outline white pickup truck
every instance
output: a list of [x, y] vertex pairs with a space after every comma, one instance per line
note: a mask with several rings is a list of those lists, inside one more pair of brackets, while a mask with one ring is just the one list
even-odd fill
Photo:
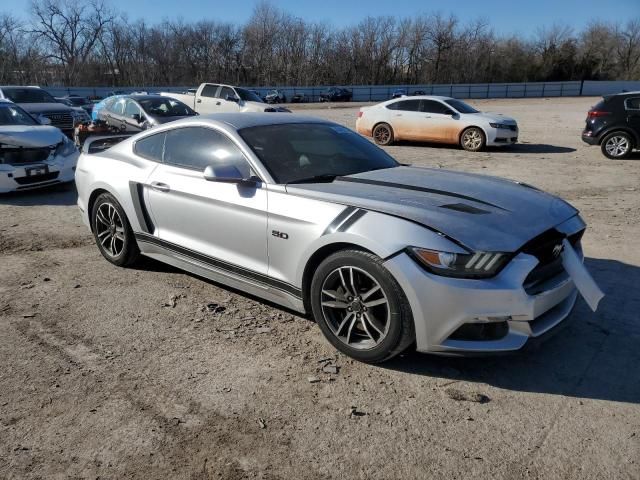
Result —
[[243, 88], [227, 85], [208, 83], [203, 83], [198, 88], [194, 94], [188, 93], [184, 94], [180, 94], [165, 92], [159, 94], [174, 98], [188, 105], [200, 114], [207, 114], [225, 112], [289, 112], [288, 108], [274, 107], [263, 102], [261, 98], [251, 91]]

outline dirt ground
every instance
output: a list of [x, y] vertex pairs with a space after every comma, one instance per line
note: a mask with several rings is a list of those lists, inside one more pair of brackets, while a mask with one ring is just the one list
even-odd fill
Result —
[[[607, 479], [640, 477], [640, 153], [625, 161], [606, 160], [597, 147], [584, 146], [579, 137], [586, 112], [596, 98], [477, 101], [479, 108], [511, 114], [520, 122], [521, 145], [477, 154], [431, 145], [394, 145], [387, 150], [402, 162], [510, 177], [558, 194], [579, 208], [589, 227], [584, 239], [587, 265], [607, 295], [594, 315], [581, 299], [566, 328], [534, 351], [505, 357], [455, 359], [410, 353], [382, 366], [363, 365], [335, 352], [310, 320], [149, 260], [138, 269], [118, 269], [103, 260], [79, 217], [73, 188], [0, 196], [0, 478], [283, 479], [546, 478]], [[309, 109], [304, 111], [354, 127], [357, 108]]]

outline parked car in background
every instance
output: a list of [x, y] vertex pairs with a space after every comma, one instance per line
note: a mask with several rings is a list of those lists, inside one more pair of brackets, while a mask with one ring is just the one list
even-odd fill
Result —
[[112, 96], [108, 96], [101, 100], [95, 104], [92, 110], [91, 116], [91, 120], [95, 121], [99, 119], [99, 115], [100, 111], [104, 108], [106, 103], [111, 101], [111, 99], [120, 97], [123, 95], [114, 95]]
[[111, 101], [107, 101], [99, 112], [99, 119], [105, 121], [108, 126], [123, 132], [135, 133], [162, 124], [183, 118], [198, 115], [195, 111], [187, 105], [176, 99], [158, 95], [124, 95], [122, 96], [112, 97]]
[[627, 92], [619, 94], [604, 96], [602, 100], [587, 113], [586, 126], [582, 133], [582, 140], [591, 145], [600, 145], [602, 153], [608, 158], [617, 159], [627, 158], [633, 150], [640, 148], [640, 92]]
[[286, 97], [283, 91], [276, 89], [272, 90], [270, 90], [265, 96], [265, 101], [270, 104], [277, 103], [286, 103]]
[[432, 96], [416, 96], [391, 100], [369, 107], [362, 107], [358, 113], [356, 128], [359, 133], [373, 138], [375, 142], [381, 145], [389, 145], [395, 141], [404, 140], [456, 144], [469, 151], [478, 151], [487, 146], [498, 146], [514, 144], [518, 138], [518, 127], [515, 119], [496, 113], [484, 113], [479, 111], [462, 101], [450, 97]]
[[426, 95], [426, 92], [423, 90], [416, 90], [410, 94], [413, 96], [421, 96]]
[[71, 107], [80, 108], [84, 110], [90, 115], [93, 109], [94, 103], [87, 98], [81, 96], [75, 95], [69, 95], [62, 97], [54, 97], [57, 101]]
[[552, 331], [570, 315], [580, 292], [594, 311], [603, 295], [584, 266], [581, 239], [586, 227], [577, 210], [559, 198], [511, 180], [446, 170], [403, 166], [377, 146], [342, 125], [303, 115], [226, 114], [189, 118], [154, 128], [94, 154], [81, 154], [75, 179], [81, 216], [95, 238], [96, 247], [107, 261], [118, 266], [134, 265], [141, 254], [312, 316], [331, 345], [361, 362], [385, 362], [415, 344], [419, 351], [447, 354], [503, 353], [517, 350]]
[[392, 94], [392, 99], [399, 98], [407, 95], [407, 93], [406, 89], [396, 89]]
[[320, 102], [346, 102], [351, 101], [352, 97], [352, 92], [344, 88], [330, 87], [324, 92], [320, 94], [319, 99]]
[[302, 93], [295, 93], [291, 98], [291, 103], [305, 103], [309, 101], [309, 97], [306, 94]]
[[80, 108], [70, 107], [56, 101], [54, 97], [44, 90], [36, 86], [0, 86], [0, 99], [6, 99], [11, 101], [21, 107], [36, 119], [41, 116], [47, 117], [50, 121], [52, 126], [56, 127], [63, 131], [69, 138], [73, 137], [74, 126], [78, 123], [88, 120], [88, 115]]
[[50, 120], [43, 116], [40, 123], [18, 105], [5, 99], [0, 99], [0, 193], [37, 188], [73, 181], [77, 158], [79, 154], [72, 141], [57, 128], [49, 125]]
[[227, 85], [208, 83], [204, 83], [199, 86], [195, 95], [176, 94], [162, 91], [161, 95], [168, 97], [175, 98], [186, 104], [198, 113], [202, 114], [206, 114], [228, 112], [288, 112], [287, 108], [279, 107], [273, 107], [264, 103], [260, 97], [248, 89]]

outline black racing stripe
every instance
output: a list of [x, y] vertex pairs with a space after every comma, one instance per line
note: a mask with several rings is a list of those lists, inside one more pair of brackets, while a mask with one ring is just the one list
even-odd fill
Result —
[[340, 225], [348, 216], [352, 214], [357, 210], [355, 207], [349, 206], [342, 211], [328, 226], [323, 233], [323, 235], [328, 235], [326, 234], [334, 233]]
[[134, 209], [138, 222], [145, 233], [153, 233], [155, 228], [149, 214], [144, 202], [144, 186], [140, 183], [130, 181], [129, 186]]
[[151, 243], [211, 266], [263, 284], [272, 287], [290, 294], [299, 299], [302, 298], [302, 290], [288, 283], [225, 261], [221, 260], [217, 258], [208, 256], [181, 246], [144, 233], [135, 233], [136, 239], [144, 242]]
[[334, 181], [339, 181], [357, 183], [380, 186], [415, 191], [430, 193], [467, 200], [493, 207], [502, 210], [506, 210], [505, 208], [468, 196], [451, 192], [423, 187], [401, 184], [389, 182], [351, 177], [337, 177]]
[[355, 213], [345, 220], [340, 226], [337, 231], [341, 232], [345, 232], [346, 231], [356, 222], [366, 214], [366, 210], [360, 209], [358, 209]]

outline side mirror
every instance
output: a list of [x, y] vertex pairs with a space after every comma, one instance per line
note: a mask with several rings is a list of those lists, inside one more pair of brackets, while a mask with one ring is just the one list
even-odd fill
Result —
[[228, 94], [226, 97], [227, 102], [228, 101], [232, 101], [238, 103], [240, 100], [237, 96]]
[[43, 115], [39, 115], [36, 120], [42, 125], [49, 126], [47, 125], [51, 125], [51, 120]]
[[203, 173], [205, 180], [214, 182], [225, 183], [231, 183], [246, 186], [256, 187], [256, 181], [252, 179], [243, 178], [242, 174], [236, 166], [232, 165], [226, 165], [224, 166], [207, 166]]
[[130, 117], [138, 123], [140, 123], [139, 124], [144, 122], [144, 119], [142, 115], [140, 114], [132, 114]]

